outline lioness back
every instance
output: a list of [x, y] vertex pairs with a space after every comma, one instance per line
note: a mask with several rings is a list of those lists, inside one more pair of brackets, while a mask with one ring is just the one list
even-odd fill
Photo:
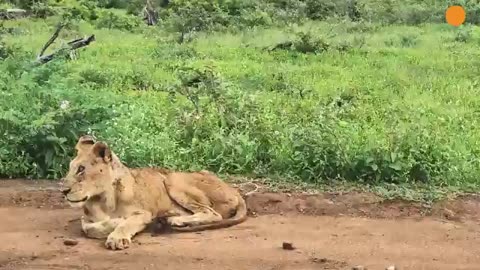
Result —
[[130, 170], [136, 183], [134, 193], [134, 203], [143, 208], [155, 213], [160, 209], [170, 208], [172, 207], [172, 203], [167, 193], [166, 187], [164, 183], [167, 177], [169, 171], [165, 169], [149, 168], [135, 168]]

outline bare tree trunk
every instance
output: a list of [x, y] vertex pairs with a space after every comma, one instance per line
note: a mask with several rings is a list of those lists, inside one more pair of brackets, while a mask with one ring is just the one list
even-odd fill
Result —
[[147, 0], [145, 7], [143, 9], [143, 15], [147, 25], [156, 25], [158, 22], [158, 12], [154, 9], [152, 4], [151, 4], [150, 0]]

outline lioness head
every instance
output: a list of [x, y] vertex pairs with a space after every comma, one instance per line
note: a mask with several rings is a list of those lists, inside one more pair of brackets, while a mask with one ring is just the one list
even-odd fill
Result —
[[87, 201], [93, 198], [100, 198], [106, 192], [111, 191], [114, 178], [111, 164], [112, 160], [112, 153], [106, 143], [98, 141], [97, 143], [93, 137], [87, 135], [81, 137], [77, 143], [76, 147], [77, 155], [70, 163], [69, 170], [63, 181], [62, 191], [66, 199], [72, 207], [83, 207]]

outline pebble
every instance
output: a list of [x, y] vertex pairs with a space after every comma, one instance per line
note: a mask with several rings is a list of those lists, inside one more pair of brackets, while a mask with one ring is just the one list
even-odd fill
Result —
[[63, 241], [64, 245], [70, 246], [74, 246], [78, 244], [78, 241], [73, 239], [66, 239]]
[[328, 260], [329, 259], [323, 258], [313, 258], [312, 261], [316, 263], [326, 263]]
[[392, 266], [387, 267], [385, 270], [397, 270], [397, 268], [396, 267], [392, 265]]
[[292, 243], [287, 242], [283, 242], [282, 247], [284, 250], [294, 250], [295, 248]]

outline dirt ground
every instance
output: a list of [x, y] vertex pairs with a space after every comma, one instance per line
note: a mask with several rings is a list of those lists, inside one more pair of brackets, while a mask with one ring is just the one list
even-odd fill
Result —
[[[372, 270], [385, 268], [394, 265], [399, 269], [432, 270], [480, 270], [479, 222], [480, 218], [480, 197], [472, 196], [437, 203], [430, 207], [399, 201], [385, 201], [369, 193], [327, 194], [297, 194], [260, 192], [247, 196], [250, 219], [240, 225], [215, 231], [155, 235], [147, 231], [135, 237], [133, 245], [125, 251], [109, 251], [104, 248], [103, 241], [88, 239], [81, 234], [79, 220], [81, 211], [68, 208], [54, 182], [19, 180], [0, 180], [0, 269], [30, 270], [45, 269], [156, 269], [169, 270], [173, 269], [266, 270], [297, 270], [348, 269], [360, 265]], [[291, 242], [295, 248], [291, 250], [282, 249], [282, 242]], [[71, 247], [64, 244], [66, 239], [75, 239], [79, 243]]]

